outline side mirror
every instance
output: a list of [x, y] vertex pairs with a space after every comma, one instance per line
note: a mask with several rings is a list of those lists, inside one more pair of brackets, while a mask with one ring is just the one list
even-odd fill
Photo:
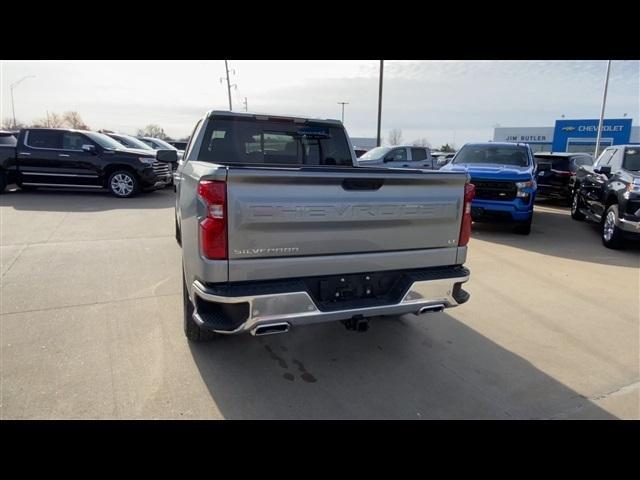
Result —
[[600, 166], [594, 170], [596, 174], [597, 173], [605, 175], [610, 175], [611, 173], [611, 166]]
[[385, 157], [384, 156], [383, 162], [385, 163], [392, 162], [394, 160], [393, 157], [389, 156]]
[[96, 147], [93, 145], [89, 144], [85, 144], [83, 145], [82, 146], [82, 151], [94, 154], [98, 153], [97, 152]]
[[178, 150], [156, 150], [156, 158], [159, 162], [163, 162], [173, 164], [178, 164]]

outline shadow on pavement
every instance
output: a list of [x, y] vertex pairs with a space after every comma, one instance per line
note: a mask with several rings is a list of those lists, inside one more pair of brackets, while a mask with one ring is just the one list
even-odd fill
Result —
[[42, 188], [31, 191], [24, 191], [8, 188], [0, 197], [0, 205], [11, 207], [17, 210], [36, 211], [69, 212], [83, 212], [102, 211], [120, 209], [151, 209], [172, 207], [175, 203], [175, 194], [171, 186], [164, 189], [148, 192], [143, 192], [132, 198], [124, 199], [115, 197], [105, 190], [48, 189]]
[[513, 232], [511, 225], [496, 223], [474, 223], [472, 229], [472, 238], [536, 252], [537, 253], [582, 261], [629, 267], [640, 266], [640, 242], [628, 241], [625, 250], [614, 250], [605, 248], [601, 242], [599, 225], [585, 221], [576, 221], [571, 218], [569, 208], [556, 205], [552, 203], [536, 204], [531, 235], [520, 235]]
[[583, 417], [606, 419], [616, 418], [574, 391], [537, 369], [529, 362], [494, 343], [445, 313], [439, 313], [427, 319], [410, 316], [372, 320], [368, 333], [347, 332], [339, 322], [295, 329], [287, 334], [258, 337], [244, 336], [224, 337], [209, 344], [190, 344], [191, 352], [199, 371], [222, 415], [228, 419], [496, 419], [563, 418], [566, 413], [580, 412]]

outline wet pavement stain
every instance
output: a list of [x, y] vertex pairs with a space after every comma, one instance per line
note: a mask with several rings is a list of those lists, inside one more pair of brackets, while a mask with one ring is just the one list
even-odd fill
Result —
[[301, 378], [306, 382], [311, 383], [315, 383], [317, 380], [314, 376], [309, 373], [301, 362], [293, 358], [293, 362], [296, 366], [297, 364], [298, 369], [301, 373]]
[[290, 381], [294, 381], [295, 378], [293, 374], [287, 372], [283, 374], [283, 378]]
[[383, 350], [383, 348], [379, 345], [376, 347], [380, 350]]
[[280, 346], [280, 348], [283, 352], [287, 352], [289, 350], [284, 346]]
[[285, 360], [277, 355], [272, 349], [269, 345], [265, 345], [265, 348], [269, 353], [272, 359], [278, 362], [281, 368], [287, 369], [289, 367], [288, 366]]

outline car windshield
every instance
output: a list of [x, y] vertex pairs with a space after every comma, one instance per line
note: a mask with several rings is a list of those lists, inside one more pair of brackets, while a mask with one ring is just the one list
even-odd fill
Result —
[[145, 143], [138, 139], [134, 137], [123, 135], [119, 135], [112, 137], [121, 143], [125, 146], [130, 148], [134, 148], [146, 150], [155, 150]]
[[89, 138], [97, 143], [102, 147], [109, 150], [115, 150], [122, 149], [123, 145], [118, 142], [107, 135], [95, 132], [82, 132]]
[[386, 153], [390, 151], [392, 147], [376, 147], [362, 155], [359, 159], [361, 161], [374, 160], [378, 160], [383, 158]]
[[162, 149], [177, 150], [175, 147], [164, 141], [160, 139], [155, 138], [151, 139], [150, 138], [151, 144], [152, 143], [158, 147], [158, 149]]
[[460, 150], [452, 162], [455, 164], [491, 164], [521, 166], [523, 167], [529, 165], [526, 147], [518, 146], [472, 145], [467, 145]]
[[634, 171], [640, 171], [640, 146], [637, 148], [627, 148], [625, 152], [624, 159], [623, 168], [627, 170]]

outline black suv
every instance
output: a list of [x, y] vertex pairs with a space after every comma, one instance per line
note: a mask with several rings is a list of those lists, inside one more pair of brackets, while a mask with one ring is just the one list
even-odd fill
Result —
[[0, 194], [6, 185], [14, 183], [24, 190], [42, 187], [86, 188], [97, 189], [106, 188], [117, 197], [130, 197], [142, 190], [152, 190], [165, 187], [171, 180], [171, 171], [170, 164], [178, 162], [176, 150], [160, 150], [156, 151], [127, 148], [106, 135], [94, 132], [69, 129], [35, 129], [21, 129], [16, 143], [0, 146]]
[[537, 169], [536, 179], [538, 187], [536, 199], [555, 199], [565, 201], [569, 205], [571, 204], [572, 192], [572, 188], [577, 170], [582, 166], [591, 166], [593, 163], [593, 157], [587, 153], [572, 153], [558, 152], [552, 153], [540, 152], [535, 154]]
[[623, 248], [625, 236], [640, 239], [640, 145], [619, 145], [605, 149], [599, 157], [593, 167], [587, 166], [582, 167], [577, 171], [572, 195], [571, 216], [576, 220], [587, 219], [601, 224], [603, 244], [609, 248]]

